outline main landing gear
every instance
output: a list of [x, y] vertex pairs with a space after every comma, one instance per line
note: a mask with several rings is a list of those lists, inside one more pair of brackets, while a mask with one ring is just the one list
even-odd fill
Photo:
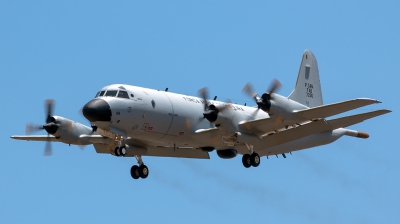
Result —
[[244, 154], [242, 158], [242, 162], [244, 166], [244, 167], [249, 168], [252, 166], [254, 167], [258, 167], [260, 163], [260, 157], [257, 153], [253, 152], [252, 154]]
[[244, 167], [249, 168], [252, 166], [254, 167], [258, 167], [260, 163], [260, 157], [255, 151], [254, 153], [253, 145], [245, 143], [249, 151], [249, 154], [244, 154], [242, 158], [242, 162], [244, 166]]
[[147, 166], [143, 163], [141, 156], [135, 156], [138, 162], [139, 166], [135, 165], [132, 166], [130, 172], [133, 179], [138, 179], [139, 177], [143, 179], [147, 178], [149, 174], [149, 170]]
[[[135, 156], [139, 165], [133, 165], [130, 170], [131, 175], [133, 179], [137, 179], [141, 178], [143, 179], [147, 178], [149, 174], [149, 170], [147, 166], [143, 163], [141, 156]], [[125, 146], [119, 146], [121, 147], [116, 147], [114, 150], [115, 156], [120, 156], [124, 157], [126, 154], [126, 150]]]

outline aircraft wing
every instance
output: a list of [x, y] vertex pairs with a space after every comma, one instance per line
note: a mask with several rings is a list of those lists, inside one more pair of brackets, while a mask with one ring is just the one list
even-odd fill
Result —
[[201, 151], [200, 149], [192, 148], [183, 148], [163, 147], [148, 147], [150, 146], [146, 147], [146, 154], [142, 155], [149, 156], [167, 157], [184, 158], [193, 158], [204, 159], [208, 159], [210, 158], [208, 152]]
[[275, 123], [273, 119], [269, 118], [263, 118], [265, 119], [261, 119], [249, 121], [244, 121], [239, 123], [239, 125], [238, 125], [240, 130], [245, 130], [245, 132], [250, 132], [257, 135], [261, 135], [271, 131], [276, 130], [274, 123]]
[[288, 142], [292, 141], [311, 135], [319, 133], [330, 130], [332, 129], [330, 124], [325, 121], [327, 120], [322, 119], [314, 122], [310, 122], [306, 124], [293, 128], [274, 134], [266, 136], [264, 136], [260, 142], [260, 144], [258, 147], [264, 148], [268, 148]]
[[10, 137], [17, 140], [37, 141], [45, 141], [60, 142], [60, 140], [53, 136], [41, 135], [15, 135]]
[[43, 141], [60, 142], [83, 145], [92, 144], [98, 143], [109, 144], [111, 140], [108, 138], [101, 135], [83, 135], [79, 136], [79, 138], [74, 140], [74, 141], [71, 140], [69, 141], [65, 139], [57, 138], [53, 136], [43, 135], [15, 135], [10, 137], [17, 140], [38, 141]]
[[365, 120], [391, 112], [390, 110], [383, 109], [366, 113], [358, 114], [339, 118], [335, 119], [327, 120], [322, 119], [314, 122], [310, 122], [306, 124], [293, 128], [274, 134], [268, 136], [264, 136], [260, 142], [257, 146], [257, 148], [261, 148], [261, 150], [257, 151], [260, 155], [267, 155], [268, 148], [280, 145], [288, 142], [297, 140], [311, 135], [320, 133], [325, 131], [329, 131], [350, 126], [361, 122]]
[[[351, 110], [372, 104], [381, 102], [373, 99], [360, 98], [356, 99], [316, 107], [298, 111], [294, 111], [294, 116], [302, 118], [306, 121], [315, 119], [326, 118], [332, 116]], [[239, 128], [246, 132], [250, 132], [257, 135], [262, 135], [271, 131], [283, 128], [282, 125], [276, 123], [276, 119], [269, 118], [260, 119], [251, 121], [244, 121], [239, 124]]]
[[365, 120], [391, 112], [390, 110], [382, 109], [383, 110], [378, 110], [370, 112], [343, 117], [335, 119], [328, 120], [327, 122], [331, 125], [332, 129], [333, 130], [338, 128], [342, 128], [350, 126], [361, 122]]
[[376, 103], [381, 103], [381, 102], [373, 99], [363, 98], [358, 98], [360, 99], [355, 99], [341, 102], [332, 104], [324, 105], [294, 112], [294, 115], [297, 116], [301, 117], [307, 120], [320, 118], [324, 118], [332, 116], [348, 111], [365, 106]]

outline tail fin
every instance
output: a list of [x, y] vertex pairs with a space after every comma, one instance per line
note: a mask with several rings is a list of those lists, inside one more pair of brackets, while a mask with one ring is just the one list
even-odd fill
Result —
[[302, 61], [299, 70], [297, 81], [294, 89], [292, 93], [288, 97], [288, 99], [295, 101], [309, 107], [314, 107], [318, 106], [323, 105], [321, 86], [320, 83], [318, 67], [316, 59], [312, 52], [308, 50], [306, 50], [303, 55]]

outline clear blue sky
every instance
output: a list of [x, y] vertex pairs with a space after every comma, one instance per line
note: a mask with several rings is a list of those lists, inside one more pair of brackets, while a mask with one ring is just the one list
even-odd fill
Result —
[[[400, 51], [400, 2], [394, 1], [125, 1], [2, 1], [0, 8], [0, 63], [2, 107], [2, 146], [0, 161], [0, 223], [185, 223], [400, 223], [399, 203], [400, 199], [400, 159], [398, 131]], [[55, 114], [84, 123], [88, 123], [79, 113], [80, 108], [94, 96], [98, 89], [111, 83], [123, 83], [158, 89], [168, 88], [173, 92], [195, 95], [201, 87], [209, 87], [211, 96], [217, 95], [220, 100], [230, 99], [234, 102], [253, 104], [241, 91], [246, 82], [252, 82], [259, 93], [265, 91], [273, 78], [279, 79], [283, 85], [278, 93], [288, 96], [295, 83], [302, 54], [308, 48], [317, 56], [325, 104], [360, 97], [380, 99], [382, 104], [359, 109], [351, 113], [359, 113], [381, 108], [390, 109], [394, 112], [351, 127], [371, 134], [368, 140], [345, 137], [330, 145], [297, 152], [287, 158], [263, 158], [258, 168], [244, 169], [239, 156], [230, 160], [222, 160], [212, 153], [211, 160], [199, 160], [146, 157], [144, 161], [150, 167], [150, 176], [145, 180], [134, 181], [129, 174], [130, 167], [136, 163], [135, 159], [96, 154], [91, 145], [82, 151], [76, 146], [53, 144], [53, 157], [43, 157], [44, 143], [11, 140], [9, 135], [24, 134], [26, 122], [41, 124], [45, 121], [43, 101], [50, 98], [56, 100]]]

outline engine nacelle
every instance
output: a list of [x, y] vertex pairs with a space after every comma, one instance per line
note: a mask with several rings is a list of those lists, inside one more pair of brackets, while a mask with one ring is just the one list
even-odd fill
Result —
[[55, 132], [51, 134], [57, 138], [62, 142], [69, 144], [83, 145], [92, 144], [87, 142], [80, 138], [81, 135], [91, 135], [93, 134], [93, 130], [89, 127], [79, 123], [60, 116], [53, 116], [52, 118], [52, 122], [56, 125]]
[[220, 158], [225, 159], [230, 159], [236, 157], [237, 153], [238, 152], [234, 149], [226, 149], [222, 150], [217, 150], [217, 154]]

